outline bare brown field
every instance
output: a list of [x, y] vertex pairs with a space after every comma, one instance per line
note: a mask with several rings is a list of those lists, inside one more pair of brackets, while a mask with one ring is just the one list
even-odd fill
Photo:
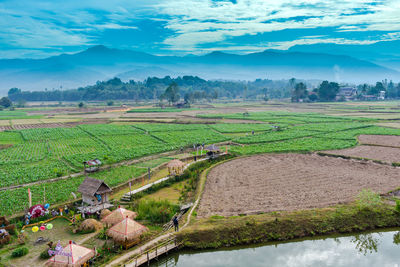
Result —
[[367, 188], [380, 193], [385, 193], [400, 186], [399, 169], [391, 166], [374, 163], [330, 157], [324, 157], [316, 155], [294, 154], [268, 154], [236, 159], [220, 165], [216, 167], [209, 172], [204, 191], [198, 211], [198, 217], [208, 217], [214, 215], [230, 216], [242, 214], [254, 214], [262, 212], [281, 211], [289, 211], [325, 207], [354, 200], [357, 195], [362, 189]]
[[400, 136], [382, 135], [360, 135], [358, 138], [359, 142], [362, 144], [378, 145], [383, 146], [399, 147], [400, 149]]
[[340, 155], [348, 157], [359, 158], [381, 161], [388, 163], [394, 163], [400, 162], [400, 148], [386, 147], [378, 146], [363, 145], [352, 148], [340, 150], [324, 151], [323, 153], [335, 155]]

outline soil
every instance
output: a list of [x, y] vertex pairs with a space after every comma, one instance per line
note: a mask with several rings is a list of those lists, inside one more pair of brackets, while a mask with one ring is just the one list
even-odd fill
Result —
[[324, 151], [323, 153], [335, 155], [340, 155], [348, 157], [357, 158], [361, 158], [365, 159], [381, 161], [387, 163], [395, 163], [400, 162], [400, 148], [391, 147], [375, 146], [366, 145], [362, 145], [356, 147], [347, 149], [330, 151]]
[[382, 135], [360, 135], [358, 138], [359, 142], [363, 144], [377, 145], [382, 146], [400, 147], [400, 136]]
[[367, 188], [379, 193], [385, 193], [400, 186], [399, 169], [391, 166], [368, 162], [304, 154], [268, 154], [236, 159], [220, 165], [210, 170], [198, 211], [198, 217], [208, 217], [214, 215], [230, 216], [244, 214], [254, 214], [275, 211], [291, 211], [325, 207], [341, 203], [352, 202], [362, 189]]

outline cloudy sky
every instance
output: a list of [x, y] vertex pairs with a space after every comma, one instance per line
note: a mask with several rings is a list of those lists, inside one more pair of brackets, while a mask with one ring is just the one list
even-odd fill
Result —
[[378, 42], [392, 42], [400, 39], [400, 0], [279, 0], [112, 0], [62, 0], [0, 0], [0, 58], [16, 58], [26, 57], [39, 58], [66, 52], [76, 52], [94, 45], [102, 44], [110, 47], [137, 50], [162, 55], [200, 54], [217, 50], [239, 53], [246, 53], [271, 49], [288, 49], [296, 45], [323, 44], [351, 44], [366, 45]]

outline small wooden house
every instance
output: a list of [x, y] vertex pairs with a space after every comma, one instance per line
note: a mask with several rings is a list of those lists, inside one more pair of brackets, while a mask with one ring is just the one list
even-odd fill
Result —
[[102, 180], [86, 177], [85, 179], [79, 187], [78, 192], [82, 194], [82, 200], [84, 205], [88, 205], [88, 207], [84, 208], [83, 212], [93, 213], [112, 206], [109, 202], [109, 196], [112, 191], [110, 187]]
[[205, 148], [205, 149], [207, 152], [207, 156], [209, 159], [213, 159], [218, 157], [221, 152], [220, 148], [214, 144], [212, 145], [211, 145]]

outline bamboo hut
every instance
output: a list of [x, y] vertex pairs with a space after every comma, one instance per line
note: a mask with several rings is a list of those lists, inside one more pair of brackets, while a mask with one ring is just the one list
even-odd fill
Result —
[[101, 220], [101, 221], [107, 225], [114, 225], [120, 222], [126, 218], [127, 217], [131, 219], [133, 219], [137, 217], [137, 213], [129, 210], [123, 209], [125, 208], [117, 207], [119, 208], [115, 210]]
[[182, 161], [175, 159], [171, 161], [167, 164], [169, 175], [178, 175], [182, 174], [184, 169], [185, 165]]
[[74, 244], [70, 241], [66, 247], [62, 248], [58, 248], [54, 251], [55, 255], [46, 262], [46, 266], [63, 267], [79, 267], [86, 264], [89, 260], [95, 256], [95, 251], [78, 245]]
[[82, 212], [93, 214], [104, 209], [112, 207], [113, 205], [109, 203], [109, 199], [112, 189], [102, 180], [86, 177], [85, 179], [79, 187], [78, 192], [82, 194], [82, 207], [77, 208]]
[[126, 249], [136, 244], [140, 241], [140, 237], [144, 232], [148, 231], [148, 228], [133, 220], [127, 217], [126, 218], [112, 227], [107, 231], [107, 235], [111, 237], [115, 243], [122, 244]]
[[207, 157], [211, 159], [218, 157], [221, 151], [219, 147], [214, 144], [212, 145], [211, 145], [205, 148], [205, 149], [207, 152]]

